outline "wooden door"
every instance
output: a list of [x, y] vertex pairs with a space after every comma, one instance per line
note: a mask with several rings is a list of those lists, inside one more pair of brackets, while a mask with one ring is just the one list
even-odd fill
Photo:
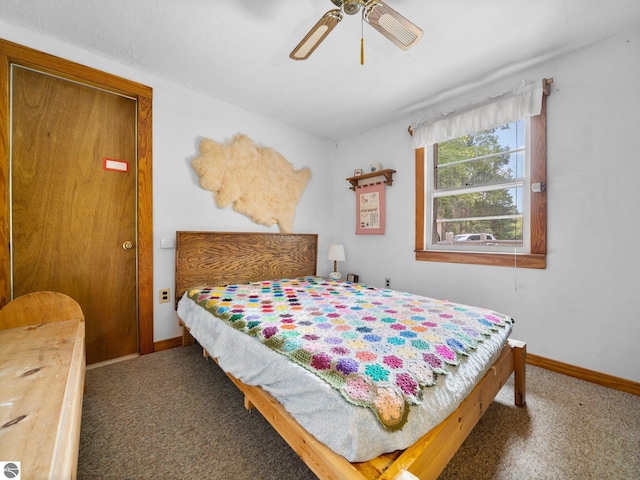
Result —
[[86, 321], [87, 363], [94, 363], [137, 352], [136, 257], [136, 101], [130, 98], [14, 65], [12, 71], [11, 134], [11, 227], [13, 298], [32, 291], [53, 290], [72, 296], [82, 307]]

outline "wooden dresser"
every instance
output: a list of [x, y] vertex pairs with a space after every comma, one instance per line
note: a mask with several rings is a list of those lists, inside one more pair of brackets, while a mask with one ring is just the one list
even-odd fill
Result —
[[[0, 462], [20, 462], [20, 471], [22, 479], [72, 479], [76, 477], [85, 373], [85, 325], [80, 306], [65, 303], [72, 299], [61, 294], [50, 292], [40, 292], [26, 295], [9, 303], [0, 312]], [[24, 324], [33, 319], [33, 324], [15, 327], [15, 313], [23, 317]], [[18, 306], [11, 305], [20, 300]]]

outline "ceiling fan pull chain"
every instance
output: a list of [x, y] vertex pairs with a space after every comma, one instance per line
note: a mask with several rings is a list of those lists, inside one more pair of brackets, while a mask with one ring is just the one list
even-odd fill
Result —
[[364, 8], [362, 12], [361, 23], [361, 36], [360, 55], [360, 61], [361, 65], [364, 65]]

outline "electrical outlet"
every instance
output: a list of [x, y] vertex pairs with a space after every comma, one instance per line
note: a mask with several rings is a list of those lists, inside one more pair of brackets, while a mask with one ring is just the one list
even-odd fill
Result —
[[160, 289], [159, 296], [159, 303], [166, 303], [170, 302], [170, 288], [166, 288], [164, 289]]
[[385, 286], [386, 288], [390, 288], [390, 278], [388, 277], [386, 278], [385, 279]]

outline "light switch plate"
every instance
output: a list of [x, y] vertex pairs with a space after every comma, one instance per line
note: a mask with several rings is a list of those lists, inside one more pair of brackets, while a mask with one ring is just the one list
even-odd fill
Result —
[[170, 249], [175, 248], [175, 239], [173, 238], [162, 238], [161, 241], [161, 248], [166, 249]]

